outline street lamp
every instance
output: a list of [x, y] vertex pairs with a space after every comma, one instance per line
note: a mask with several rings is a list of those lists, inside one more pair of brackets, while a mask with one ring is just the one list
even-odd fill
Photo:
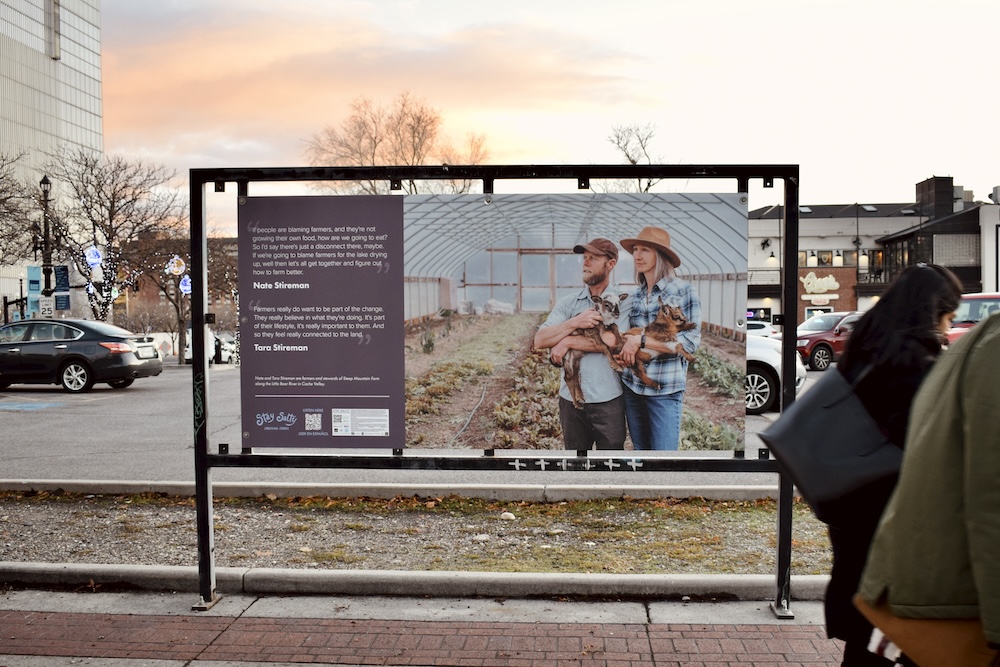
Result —
[[39, 184], [43, 195], [43, 235], [42, 244], [43, 258], [42, 269], [44, 280], [42, 294], [45, 298], [51, 296], [53, 292], [51, 281], [52, 267], [52, 246], [50, 236], [49, 209], [50, 193], [52, 185], [47, 175], [44, 175]]
[[[19, 275], [19, 307], [20, 319], [23, 321], [25, 318], [25, 307], [26, 299], [25, 299], [23, 286], [24, 280], [23, 275]], [[6, 316], [6, 310], [4, 314]]]

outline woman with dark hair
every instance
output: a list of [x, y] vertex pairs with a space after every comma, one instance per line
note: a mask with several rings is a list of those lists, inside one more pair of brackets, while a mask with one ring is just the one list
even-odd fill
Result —
[[[903, 271], [874, 306], [861, 318], [851, 334], [837, 368], [829, 371], [843, 374], [875, 421], [893, 444], [903, 449], [912, 400], [920, 384], [948, 340], [945, 336], [962, 296], [962, 284], [950, 270], [937, 265], [919, 264]], [[829, 532], [833, 553], [833, 568], [825, 599], [827, 635], [846, 641], [843, 666], [887, 666], [893, 663], [868, 651], [867, 646], [873, 628], [852, 604], [878, 523], [897, 481], [895, 475], [858, 490], [841, 500], [836, 515], [844, 519], [831, 522]]]

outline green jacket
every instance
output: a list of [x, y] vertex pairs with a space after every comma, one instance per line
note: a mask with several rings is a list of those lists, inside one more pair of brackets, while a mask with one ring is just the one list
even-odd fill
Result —
[[859, 591], [862, 598], [873, 605], [886, 594], [891, 609], [897, 616], [920, 618], [982, 618], [987, 641], [1000, 644], [1000, 314], [978, 324], [938, 359], [914, 399], [900, 480], [883, 516], [869, 555]]

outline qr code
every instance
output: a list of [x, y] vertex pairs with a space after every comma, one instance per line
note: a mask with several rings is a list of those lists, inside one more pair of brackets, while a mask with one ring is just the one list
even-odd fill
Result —
[[318, 413], [305, 413], [305, 431], [317, 431], [322, 430], [322, 414]]

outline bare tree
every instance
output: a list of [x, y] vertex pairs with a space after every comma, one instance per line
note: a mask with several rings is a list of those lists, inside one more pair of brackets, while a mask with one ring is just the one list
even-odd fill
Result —
[[168, 304], [155, 302], [138, 301], [135, 305], [131, 305], [127, 313], [123, 315], [116, 315], [116, 324], [131, 331], [147, 334], [156, 331], [161, 331], [176, 335], [177, 327], [175, 314]]
[[216, 317], [216, 330], [236, 332], [239, 328], [237, 307], [239, 290], [238, 271], [238, 239], [218, 236], [208, 238], [208, 256], [207, 260], [208, 286], [210, 297], [215, 299], [214, 313]]
[[[629, 165], [652, 164], [660, 160], [651, 155], [650, 148], [655, 132], [655, 126], [650, 123], [644, 126], [634, 125], [624, 125], [614, 126], [608, 139], [623, 156]], [[605, 186], [608, 190], [615, 191], [648, 192], [662, 179], [640, 178], [634, 181], [619, 179], [609, 182]]]
[[[451, 144], [445, 143], [440, 150], [441, 164], [446, 165], [474, 165], [485, 164], [489, 159], [489, 152], [486, 142], [485, 135], [469, 133], [466, 138], [465, 151], [455, 149]], [[478, 181], [471, 179], [456, 179], [441, 182], [450, 193], [463, 194], [471, 192], [472, 188]]]
[[28, 187], [17, 178], [18, 162], [24, 155], [9, 156], [5, 154], [0, 154], [0, 264], [12, 265], [30, 256], [34, 248], [32, 233], [32, 227], [28, 222], [31, 216], [40, 209], [36, 208]]
[[[407, 92], [402, 92], [388, 108], [362, 95], [352, 101], [350, 114], [339, 127], [327, 126], [308, 140], [306, 152], [309, 163], [320, 166], [415, 166], [435, 164], [480, 164], [489, 157], [483, 135], [469, 135], [465, 152], [456, 151], [441, 134], [443, 119], [440, 112]], [[332, 182], [331, 188], [371, 194], [385, 194], [389, 192], [389, 183], [374, 180], [361, 182]], [[432, 191], [436, 188], [451, 192], [468, 192], [472, 182], [446, 180], [423, 186]], [[418, 193], [418, 184], [412, 180], [402, 185], [408, 194]]]
[[[148, 258], [138, 255], [145, 246], [138, 242], [142, 239], [177, 234], [186, 229], [186, 201], [179, 190], [171, 187], [170, 182], [176, 175], [162, 166], [118, 156], [109, 156], [81, 148], [76, 150], [64, 149], [49, 158], [46, 168], [61, 196], [54, 198], [52, 216], [58, 253], [73, 263], [81, 275], [88, 277], [87, 294], [93, 317], [106, 321], [118, 293], [133, 286]], [[97, 248], [104, 255], [99, 271], [91, 270], [87, 251]], [[127, 249], [131, 256], [123, 255]]]
[[[190, 316], [190, 299], [181, 288], [181, 283], [190, 264], [190, 243], [187, 237], [175, 231], [142, 237], [128, 247], [128, 256], [141, 258], [140, 262], [135, 262], [130, 266], [132, 273], [131, 279], [135, 290], [146, 298], [136, 300], [149, 304], [150, 293], [155, 294], [157, 301], [169, 315], [163, 324], [166, 331], [178, 333], [178, 350], [183, 350], [186, 343], [186, 326]], [[175, 263], [177, 257], [183, 264]], [[183, 359], [179, 358], [178, 362], [183, 364]]]
[[[148, 304], [155, 303], [170, 313], [170, 327], [164, 326], [164, 330], [178, 333], [178, 349], [183, 350], [187, 342], [187, 332], [191, 311], [191, 298], [180, 287], [190, 265], [190, 241], [185, 235], [164, 233], [156, 236], [146, 235], [128, 248], [127, 257], [142, 258], [142, 264], [132, 263], [128, 268], [133, 272], [132, 281], [139, 296], [129, 309], [142, 314], [155, 308]], [[233, 238], [212, 237], [208, 239], [208, 288], [210, 303], [209, 309], [216, 315], [216, 329], [238, 331], [236, 302], [238, 291], [237, 241]]]

